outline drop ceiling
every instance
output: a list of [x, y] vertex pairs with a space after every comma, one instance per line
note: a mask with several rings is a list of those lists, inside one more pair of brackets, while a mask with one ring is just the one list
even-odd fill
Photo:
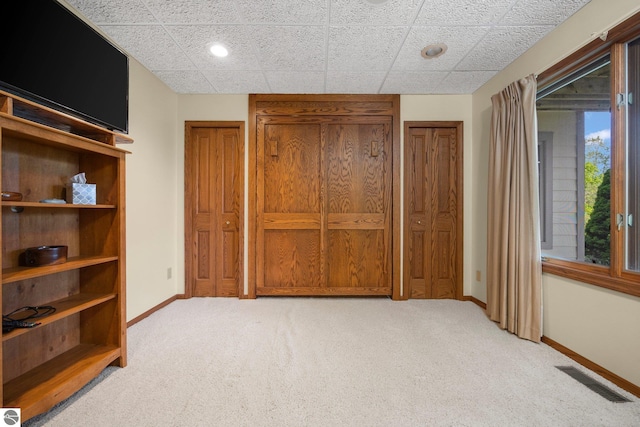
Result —
[[[468, 94], [474, 91], [591, 0], [387, 0], [379, 4], [369, 0], [65, 0], [74, 8], [96, 26], [122, 49], [146, 67], [177, 93], [208, 94], [286, 93], [419, 94]], [[441, 57], [424, 59], [420, 53], [427, 45], [445, 43], [448, 49]], [[230, 52], [226, 58], [213, 57], [208, 48], [215, 43], [223, 44]]]

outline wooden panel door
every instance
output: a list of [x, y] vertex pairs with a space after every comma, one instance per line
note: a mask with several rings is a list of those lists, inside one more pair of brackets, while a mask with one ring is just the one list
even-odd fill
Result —
[[257, 125], [257, 182], [256, 295], [390, 295], [392, 283], [391, 272], [391, 120], [386, 118], [344, 118], [316, 117], [299, 119], [273, 117], [259, 119]]
[[327, 288], [338, 288], [356, 294], [391, 295], [391, 209], [391, 140], [390, 135], [391, 121], [377, 118], [374, 123], [367, 123], [357, 119], [337, 124], [328, 124], [325, 134], [327, 138], [326, 150], [327, 166], [326, 170], [327, 194]]
[[404, 270], [411, 298], [462, 298], [462, 184], [461, 123], [406, 123], [405, 128], [405, 245]]
[[324, 267], [321, 251], [321, 219], [323, 214], [321, 199], [322, 184], [321, 169], [321, 128], [319, 123], [294, 123], [260, 120], [258, 135], [258, 162], [261, 166], [257, 173], [258, 192], [257, 197], [258, 206], [257, 221], [258, 226], [257, 241], [258, 252], [256, 269], [263, 273], [258, 275], [256, 285], [259, 293], [268, 295], [320, 288], [324, 280]]
[[187, 295], [194, 296], [238, 296], [241, 283], [241, 247], [239, 234], [242, 226], [241, 215], [243, 200], [243, 158], [241, 146], [241, 130], [237, 127], [221, 127], [225, 124], [216, 125], [196, 124], [187, 126], [185, 182], [186, 242], [186, 267]]

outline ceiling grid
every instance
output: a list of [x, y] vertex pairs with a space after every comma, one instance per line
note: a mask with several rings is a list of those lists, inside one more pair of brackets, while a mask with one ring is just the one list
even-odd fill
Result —
[[[98, 28], [121, 48], [156, 75], [177, 93], [210, 94], [284, 93], [423, 94], [471, 94], [557, 26], [591, 0], [350, 0], [65, 0], [68, 4]], [[424, 59], [420, 52], [425, 46], [440, 43], [447, 45], [446, 53], [434, 59]], [[217, 43], [224, 45], [230, 53], [226, 58], [213, 57], [208, 48]]]

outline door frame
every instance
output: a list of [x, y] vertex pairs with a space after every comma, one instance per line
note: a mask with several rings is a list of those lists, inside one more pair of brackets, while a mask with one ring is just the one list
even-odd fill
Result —
[[238, 292], [239, 298], [248, 298], [244, 293], [244, 246], [245, 190], [245, 121], [185, 121], [184, 180], [184, 205], [185, 247], [184, 251], [185, 263], [185, 291], [184, 298], [193, 298], [193, 273], [191, 261], [188, 251], [195, 243], [192, 235], [193, 221], [193, 211], [195, 191], [195, 187], [187, 175], [189, 170], [196, 166], [191, 161], [193, 151], [193, 141], [191, 137], [193, 128], [237, 128], [239, 137], [238, 148], [239, 161], [237, 163], [239, 168], [238, 175], [240, 179], [239, 186], [240, 195], [238, 232]]
[[464, 247], [463, 224], [464, 219], [463, 214], [464, 199], [463, 194], [463, 141], [463, 121], [405, 121], [403, 139], [404, 170], [403, 172], [404, 184], [403, 199], [404, 203], [403, 214], [403, 222], [404, 226], [403, 235], [403, 299], [410, 299], [409, 279], [409, 253], [410, 225], [409, 210], [406, 202], [410, 199], [409, 177], [411, 160], [409, 138], [411, 128], [456, 128], [456, 138], [458, 146], [456, 161], [457, 199], [456, 214], [456, 248], [458, 255], [455, 264], [455, 270], [457, 279], [455, 299], [463, 301], [463, 288], [464, 284], [463, 275], [463, 268], [464, 258], [463, 253]]
[[258, 117], [271, 116], [385, 116], [392, 118], [391, 145], [392, 149], [391, 224], [392, 290], [391, 297], [395, 300], [406, 299], [402, 296], [401, 283], [400, 246], [401, 235], [400, 184], [400, 95], [291, 95], [269, 94], [250, 94], [249, 99], [248, 183], [248, 294], [244, 298], [256, 298], [256, 283], [257, 273], [256, 269], [257, 205], [257, 173], [259, 165], [257, 159]]

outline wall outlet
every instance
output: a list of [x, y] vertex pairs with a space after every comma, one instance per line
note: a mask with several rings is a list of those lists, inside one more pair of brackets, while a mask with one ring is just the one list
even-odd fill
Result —
[[481, 272], [480, 270], [476, 270], [476, 278], [475, 276], [476, 281], [480, 282], [481, 280]]
[[171, 279], [172, 277], [172, 268], [170, 267], [168, 268], [167, 269], [167, 279]]

